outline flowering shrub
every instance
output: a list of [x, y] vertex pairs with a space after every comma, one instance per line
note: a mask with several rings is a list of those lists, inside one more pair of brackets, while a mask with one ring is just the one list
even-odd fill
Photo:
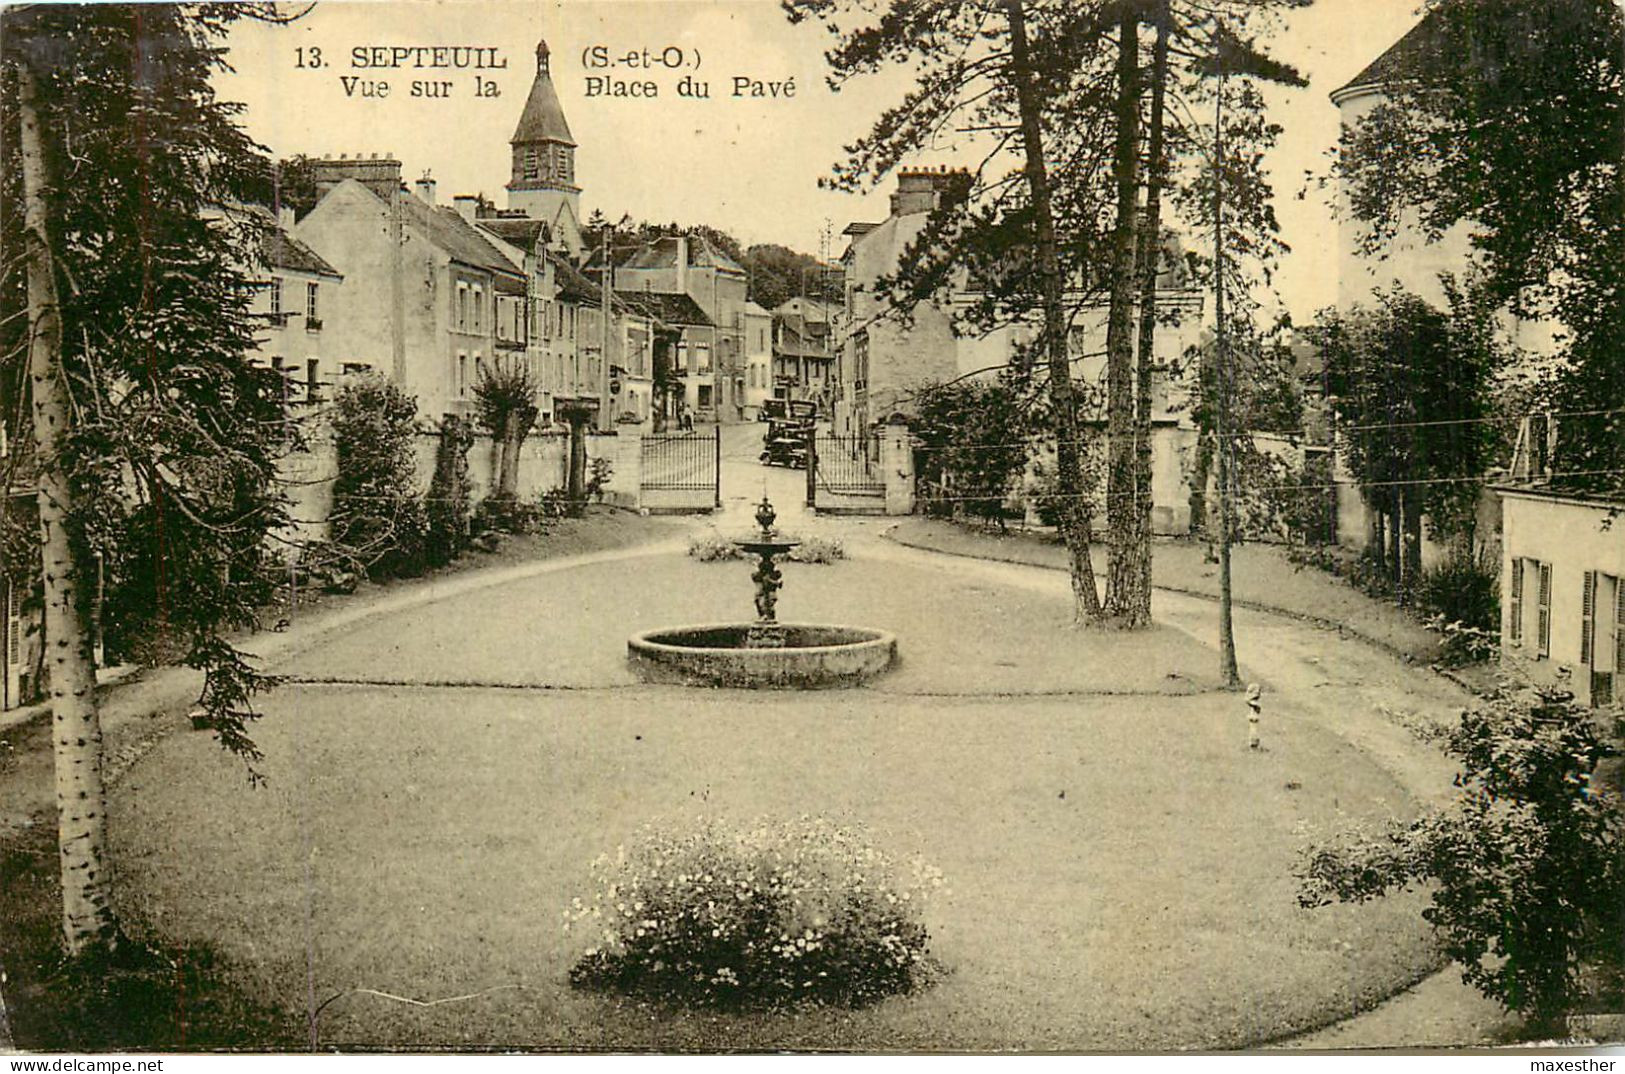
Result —
[[927, 931], [920, 919], [923, 901], [943, 881], [938, 871], [916, 860], [905, 875], [857, 832], [822, 818], [804, 817], [797, 821], [735, 829], [711, 820], [679, 833], [646, 826], [632, 844], [593, 862], [595, 891], [564, 910], [564, 929], [585, 934], [586, 948], [569, 973], [573, 985], [689, 1005], [730, 1008], [775, 1007], [805, 1002], [852, 1007], [922, 987], [928, 974]]
[[[808, 536], [799, 539], [800, 543], [789, 551], [785, 558], [794, 562], [826, 565], [847, 557], [844, 546], [839, 539], [816, 536]], [[744, 558], [744, 552], [731, 541], [711, 532], [692, 537], [688, 547], [688, 555], [704, 562], [717, 562]]]
[[846, 557], [844, 546], [840, 540], [815, 536], [809, 536], [801, 539], [801, 543], [790, 551], [787, 558], [795, 562], [815, 564], [829, 564]]
[[688, 548], [688, 555], [704, 562], [714, 562], [741, 558], [744, 553], [735, 545], [712, 531], [691, 538]]

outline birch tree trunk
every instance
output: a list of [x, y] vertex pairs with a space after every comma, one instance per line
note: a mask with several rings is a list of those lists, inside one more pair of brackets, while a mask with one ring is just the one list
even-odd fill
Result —
[[1033, 211], [1049, 376], [1050, 399], [1056, 438], [1061, 532], [1068, 551], [1076, 620], [1098, 623], [1103, 617], [1093, 571], [1089, 544], [1091, 533], [1091, 508], [1085, 494], [1081, 460], [1082, 444], [1071, 375], [1061, 276], [1040, 118], [1040, 105], [1033, 86], [1022, 0], [1003, 0], [1011, 37], [1010, 75], [1015, 85], [1025, 159], [1025, 174]]
[[1133, 307], [1136, 291], [1136, 253], [1140, 96], [1137, 4], [1123, 4], [1119, 18], [1118, 49], [1118, 76], [1114, 170], [1117, 191], [1106, 346], [1107, 358], [1107, 429], [1108, 441], [1107, 500], [1108, 558], [1105, 597], [1105, 612], [1127, 626], [1132, 623], [1139, 569], [1135, 561], [1137, 505], [1134, 429]]
[[25, 62], [17, 64], [30, 326], [29, 374], [32, 396], [32, 420], [38, 476], [38, 512], [46, 618], [45, 648], [50, 687], [63, 906], [62, 924], [66, 951], [75, 956], [115, 943], [118, 929], [111, 902], [111, 876], [106, 857], [103, 746], [95, 695], [95, 676], [91, 635], [82, 613], [90, 578], [76, 559], [68, 527], [74, 511], [75, 492], [64, 470], [60, 449], [70, 418], [61, 365], [62, 322], [57, 300], [44, 197], [50, 181], [39, 125], [36, 86]]
[[1240, 679], [1234, 639], [1231, 546], [1233, 519], [1233, 444], [1230, 426], [1230, 405], [1235, 387], [1229, 345], [1225, 306], [1225, 274], [1226, 270], [1223, 196], [1224, 188], [1220, 171], [1223, 159], [1223, 110], [1225, 98], [1225, 70], [1220, 59], [1215, 105], [1213, 160], [1214, 236], [1214, 283], [1216, 382], [1217, 388], [1214, 406], [1220, 512], [1218, 521], [1219, 579], [1219, 638], [1221, 679], [1228, 688], [1240, 687]]
[[1136, 393], [1134, 477], [1136, 515], [1132, 562], [1136, 576], [1125, 613], [1127, 626], [1140, 627], [1151, 623], [1153, 470], [1152, 415], [1153, 364], [1155, 359], [1156, 295], [1161, 248], [1160, 225], [1161, 192], [1167, 180], [1164, 131], [1166, 83], [1168, 74], [1169, 0], [1158, 0], [1153, 11], [1158, 34], [1153, 49], [1145, 215], [1139, 243], [1139, 317], [1136, 362]]

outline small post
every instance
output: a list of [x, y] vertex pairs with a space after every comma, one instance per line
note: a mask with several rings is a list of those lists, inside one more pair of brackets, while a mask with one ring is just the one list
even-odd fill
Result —
[[806, 429], [806, 507], [811, 510], [816, 509], [816, 483], [817, 461], [816, 434], [816, 421]]
[[1248, 749], [1256, 751], [1261, 749], [1260, 732], [1261, 706], [1261, 691], [1258, 683], [1251, 683], [1246, 687], [1245, 700], [1248, 710]]
[[720, 475], [722, 456], [721, 433], [720, 419], [714, 430], [714, 467], [713, 471], [714, 503], [715, 508], [721, 508], [722, 504], [720, 492]]

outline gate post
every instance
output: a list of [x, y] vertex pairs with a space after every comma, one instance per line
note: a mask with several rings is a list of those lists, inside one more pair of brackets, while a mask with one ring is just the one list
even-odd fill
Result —
[[722, 460], [721, 425], [720, 420], [714, 428], [714, 461], [713, 472], [714, 506], [720, 509], [722, 505], [720, 490], [720, 473]]
[[915, 486], [913, 459], [907, 421], [899, 415], [894, 415], [883, 428], [880, 455], [880, 461], [885, 492], [885, 509], [887, 515], [908, 515], [914, 512]]
[[817, 465], [816, 422], [806, 430], [806, 483], [805, 506], [810, 510], [816, 510], [816, 483]]

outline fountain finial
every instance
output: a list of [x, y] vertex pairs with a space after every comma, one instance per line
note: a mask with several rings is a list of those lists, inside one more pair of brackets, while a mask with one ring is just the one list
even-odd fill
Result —
[[758, 506], [754, 517], [762, 531], [764, 538], [772, 536], [774, 532], [774, 525], [777, 515], [764, 490], [763, 498]]

